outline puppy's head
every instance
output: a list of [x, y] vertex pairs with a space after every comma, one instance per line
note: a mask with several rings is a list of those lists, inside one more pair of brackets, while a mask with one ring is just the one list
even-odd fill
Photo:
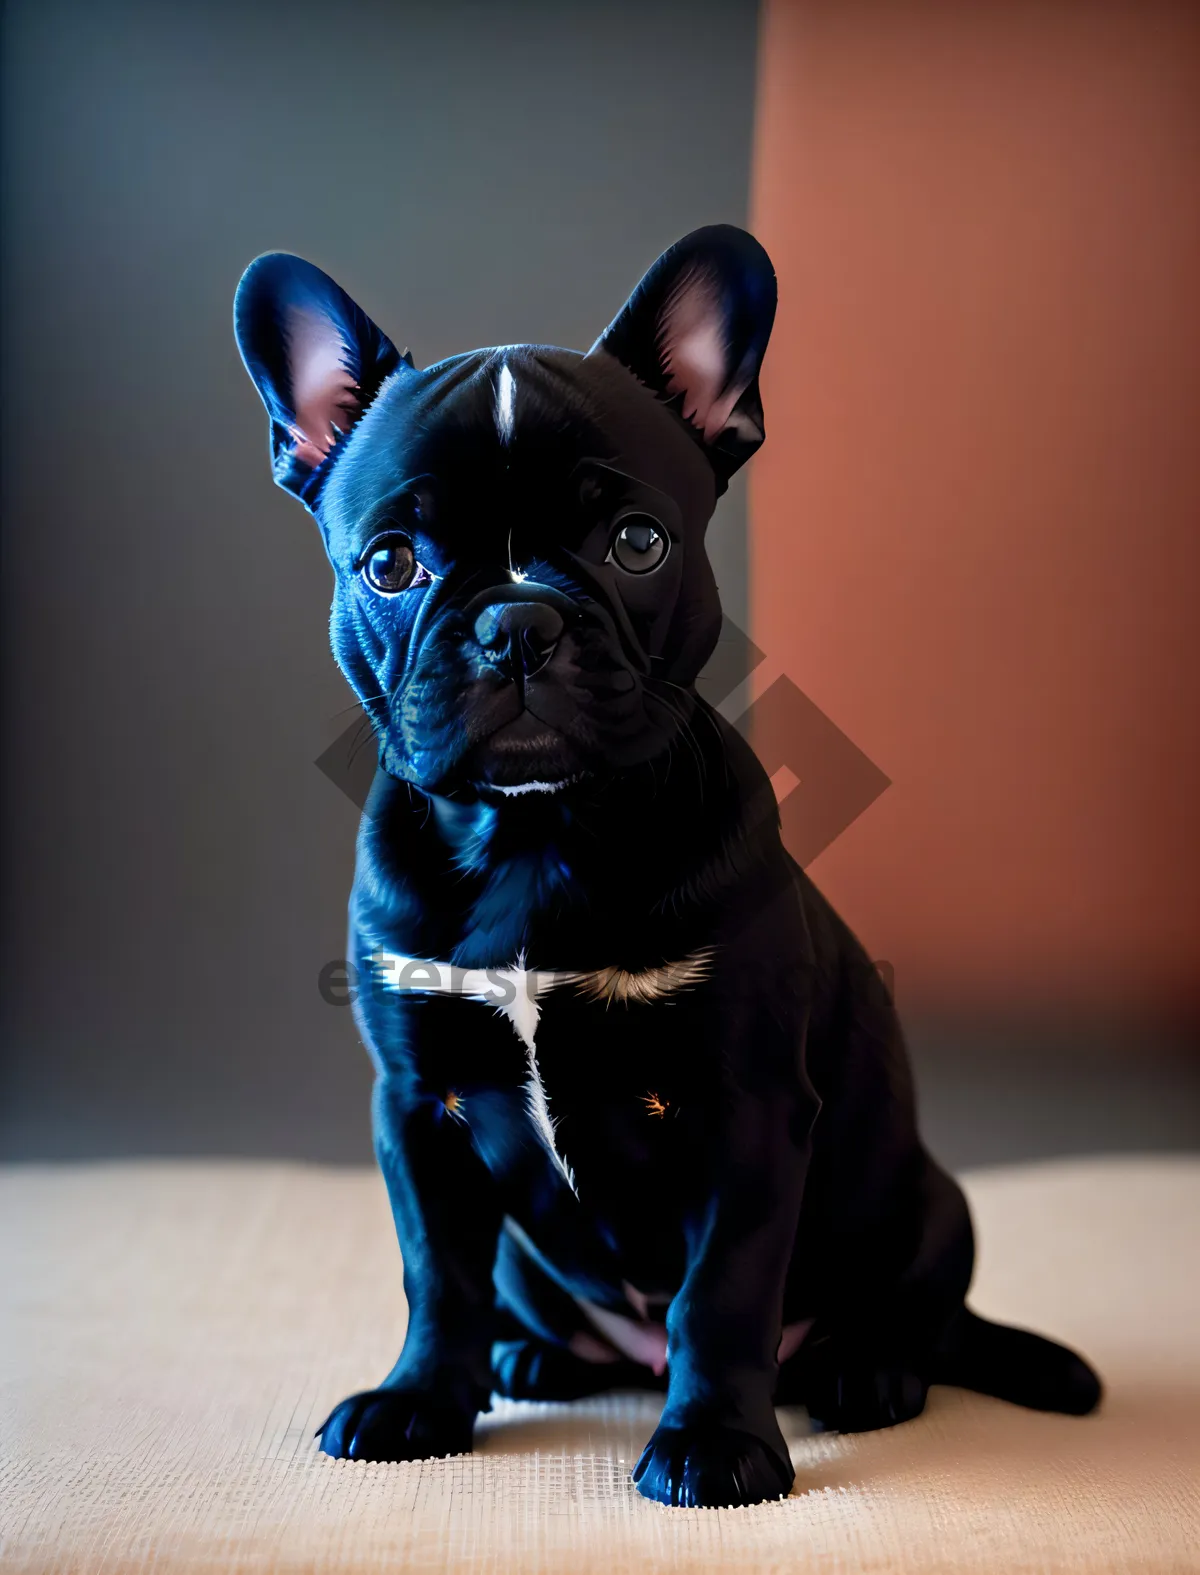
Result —
[[242, 357], [270, 415], [274, 474], [317, 518], [335, 574], [332, 639], [335, 656], [377, 729], [385, 770], [429, 792], [469, 797], [545, 793], [649, 761], [670, 747], [688, 691], [716, 642], [721, 616], [703, 537], [717, 497], [764, 437], [758, 375], [775, 311], [775, 278], [763, 248], [741, 230], [723, 226], [698, 230], [662, 255], [588, 354], [527, 344], [474, 351], [419, 371], [329, 277], [303, 260], [279, 252], [256, 259], [240, 282], [234, 324]]

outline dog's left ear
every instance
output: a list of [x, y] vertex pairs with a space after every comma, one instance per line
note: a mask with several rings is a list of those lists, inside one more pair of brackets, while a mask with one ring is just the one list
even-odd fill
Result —
[[234, 333], [244, 362], [270, 416], [274, 481], [313, 508], [340, 445], [368, 407], [384, 381], [401, 365], [413, 365], [406, 352], [403, 358], [389, 339], [331, 278], [303, 259], [283, 252], [259, 256], [244, 272], [234, 300]]
[[765, 434], [758, 378], [774, 318], [777, 296], [775, 273], [765, 250], [749, 233], [735, 227], [723, 225], [697, 229], [666, 251], [648, 271], [616, 318], [588, 353], [613, 356], [679, 414], [706, 450], [721, 487], [763, 442]]

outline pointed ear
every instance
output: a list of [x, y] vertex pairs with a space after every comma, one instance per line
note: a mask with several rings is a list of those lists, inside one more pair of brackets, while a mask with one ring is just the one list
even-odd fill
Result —
[[269, 413], [273, 471], [275, 482], [312, 508], [324, 484], [339, 446], [374, 398], [385, 379], [402, 364], [412, 364], [334, 281], [305, 260], [283, 252], [259, 256], [242, 275], [233, 307], [235, 335], [244, 363]]
[[697, 229], [664, 253], [650, 268], [622, 310], [588, 354], [606, 353], [618, 360], [661, 399], [673, 406], [705, 448], [722, 485], [760, 447], [765, 435], [758, 377], [774, 318], [777, 294], [774, 271], [765, 250], [745, 231], [725, 225]]

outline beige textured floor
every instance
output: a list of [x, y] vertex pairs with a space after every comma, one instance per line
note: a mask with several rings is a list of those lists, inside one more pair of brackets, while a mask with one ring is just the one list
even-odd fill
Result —
[[503, 1406], [482, 1423], [475, 1456], [400, 1466], [334, 1463], [314, 1452], [312, 1430], [335, 1399], [378, 1378], [392, 1362], [404, 1324], [400, 1272], [380, 1183], [374, 1174], [231, 1164], [12, 1169], [0, 1175], [0, 1569], [13, 1572], [318, 1571], [626, 1572], [634, 1570], [1016, 1572], [1200, 1571], [1200, 1159], [1077, 1162], [976, 1174], [968, 1185], [984, 1247], [975, 1300], [981, 1311], [1032, 1323], [1081, 1345], [1103, 1368], [1111, 1390], [1102, 1415], [1082, 1420], [1041, 1416], [949, 1390], [935, 1390], [925, 1417], [904, 1427], [855, 1439], [807, 1437], [800, 1413], [786, 1427], [798, 1474], [790, 1501], [739, 1511], [671, 1511], [643, 1502], [627, 1474], [656, 1418], [651, 1400], [618, 1397], [571, 1407]]

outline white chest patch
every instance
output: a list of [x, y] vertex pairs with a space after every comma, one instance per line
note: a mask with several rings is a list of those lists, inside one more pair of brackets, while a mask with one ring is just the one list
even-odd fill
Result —
[[573, 1192], [577, 1192], [573, 1172], [556, 1148], [554, 1123], [536, 1057], [536, 1034], [541, 1014], [540, 999], [554, 989], [570, 985], [595, 1001], [650, 1003], [703, 980], [711, 968], [712, 950], [704, 949], [674, 963], [635, 972], [612, 968], [584, 972], [525, 969], [523, 953], [509, 966], [486, 969], [465, 969], [446, 963], [404, 956], [381, 950], [370, 958], [379, 984], [398, 993], [449, 994], [490, 1005], [509, 1021], [525, 1048], [529, 1075], [526, 1087], [529, 1115], [548, 1151]]

